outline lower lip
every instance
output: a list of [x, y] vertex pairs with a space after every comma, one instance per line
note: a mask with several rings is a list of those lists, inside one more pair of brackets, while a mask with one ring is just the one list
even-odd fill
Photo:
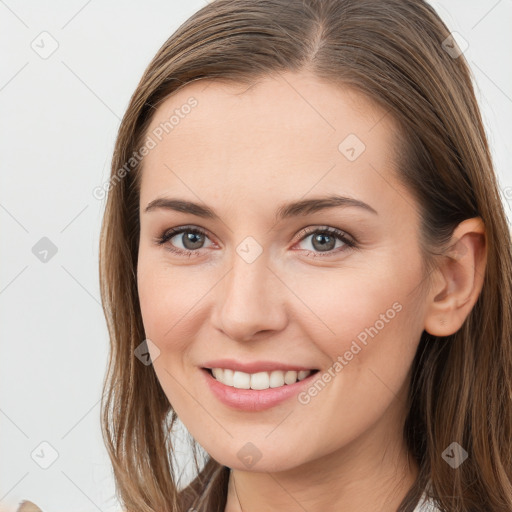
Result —
[[302, 380], [290, 385], [286, 384], [277, 388], [270, 388], [263, 390], [241, 389], [225, 385], [215, 379], [205, 368], [201, 370], [205, 377], [208, 385], [215, 396], [224, 404], [235, 409], [245, 411], [262, 411], [273, 407], [298, 394], [301, 389], [308, 386], [313, 378], [318, 372], [312, 374]]

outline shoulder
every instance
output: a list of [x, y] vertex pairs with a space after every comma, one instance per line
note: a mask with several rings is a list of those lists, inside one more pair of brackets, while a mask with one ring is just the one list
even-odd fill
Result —
[[428, 498], [427, 497], [425, 493], [424, 493], [421, 498], [413, 512], [440, 512], [440, 509], [435, 505], [434, 501]]

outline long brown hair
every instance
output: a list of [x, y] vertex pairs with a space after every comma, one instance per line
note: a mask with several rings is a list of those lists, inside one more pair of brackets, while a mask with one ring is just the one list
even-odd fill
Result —
[[[411, 512], [429, 483], [429, 493], [443, 511], [512, 511], [512, 265], [511, 238], [466, 58], [446, 50], [450, 32], [431, 6], [422, 0], [216, 0], [195, 13], [165, 42], [143, 74], [120, 125], [113, 158], [100, 242], [100, 281], [102, 300], [110, 337], [110, 358], [104, 385], [101, 422], [105, 442], [112, 462], [118, 496], [128, 512], [207, 511], [224, 511], [229, 470], [208, 456], [201, 468], [193, 445], [197, 476], [186, 489], [179, 489], [172, 432], [177, 418], [158, 381], [152, 366], [143, 364], [133, 354], [145, 338], [137, 292], [136, 272], [139, 236], [139, 181], [143, 160], [130, 160], [144, 144], [148, 127], [158, 105], [172, 93], [196, 80], [219, 79], [248, 84], [274, 73], [307, 70], [330, 83], [351, 86], [379, 103], [400, 125], [399, 175], [415, 196], [422, 211], [422, 239], [428, 260], [448, 241], [458, 222], [478, 216], [485, 224], [488, 250], [483, 289], [462, 327], [452, 336], [438, 337], [423, 333], [412, 368], [408, 416], [404, 426], [404, 438], [420, 469], [417, 480], [400, 505], [399, 512]], [[456, 470], [446, 463], [441, 454], [455, 441], [470, 455]]]

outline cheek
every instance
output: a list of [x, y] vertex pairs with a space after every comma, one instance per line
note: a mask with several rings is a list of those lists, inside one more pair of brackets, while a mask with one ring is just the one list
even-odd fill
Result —
[[190, 350], [191, 346], [190, 340], [194, 337], [193, 329], [202, 321], [196, 317], [198, 309], [194, 306], [200, 300], [201, 296], [190, 275], [186, 276], [177, 269], [170, 268], [161, 262], [147, 261], [142, 256], [139, 260], [137, 279], [140, 307], [145, 334], [157, 348], [151, 356], [154, 371], [169, 401], [180, 414], [189, 414], [191, 410], [190, 403], [187, 403], [188, 394], [183, 391], [183, 380], [185, 361]]
[[[316, 312], [322, 321], [315, 319], [315, 332], [309, 329], [308, 336], [332, 362], [317, 378], [325, 383], [315, 382], [298, 398], [303, 406], [304, 421], [329, 425], [329, 431], [320, 442], [325, 444], [326, 453], [333, 446], [328, 444], [348, 442], [379, 419], [392, 404], [400, 403], [394, 399], [402, 394], [422, 330], [422, 297], [417, 293], [411, 293], [411, 283], [417, 284], [421, 268], [405, 267], [400, 273], [398, 264], [396, 272], [393, 268], [357, 275], [344, 275], [324, 286], [315, 288], [316, 292], [308, 294], [310, 308]], [[305, 330], [313, 323], [309, 316], [300, 323]]]
[[[210, 333], [205, 331], [211, 326], [210, 320], [215, 302], [214, 296], [219, 279], [219, 273], [202, 268], [169, 263], [164, 256], [149, 252], [140, 254], [137, 276], [139, 300], [142, 318], [146, 337], [153, 341], [160, 351], [159, 358], [154, 362], [155, 369], [160, 376], [164, 368], [175, 373], [187, 372], [186, 368], [198, 362], [193, 352], [198, 349], [196, 341], [208, 339]], [[173, 381], [169, 381], [169, 389], [174, 386]]]
[[412, 358], [423, 328], [422, 315], [422, 298], [417, 286], [422, 277], [421, 267], [418, 259], [411, 258], [406, 264], [403, 260], [380, 260], [380, 265], [376, 264], [370, 268], [341, 271], [329, 268], [325, 278], [319, 275], [309, 278], [299, 278], [295, 290], [308, 308], [300, 321], [302, 327], [323, 352], [333, 361], [341, 355], [353, 370], [357, 370], [359, 366], [374, 363], [403, 367], [408, 363], [404, 359], [406, 355]]
[[151, 339], [159, 346], [160, 350], [180, 350], [180, 341], [186, 342], [191, 334], [189, 330], [196, 312], [195, 306], [201, 299], [201, 288], [197, 286], [193, 274], [181, 272], [177, 269], [145, 258], [142, 255], [139, 259], [137, 278], [140, 307], [146, 336]]

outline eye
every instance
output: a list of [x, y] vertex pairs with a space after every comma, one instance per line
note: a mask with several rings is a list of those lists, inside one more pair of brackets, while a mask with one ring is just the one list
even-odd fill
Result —
[[[338, 229], [325, 226], [321, 228], [304, 228], [299, 234], [300, 239], [299, 243], [304, 242], [307, 238], [312, 237], [310, 243], [310, 248], [303, 248], [306, 252], [313, 254], [313, 257], [322, 256], [327, 256], [356, 247], [356, 242], [344, 232]], [[172, 228], [167, 230], [154, 240], [157, 245], [165, 245], [167, 250], [177, 254], [189, 257], [200, 254], [198, 250], [204, 248], [205, 239], [209, 239], [207, 233], [201, 228], [186, 226]]]
[[[338, 229], [329, 227], [324, 227], [320, 228], [304, 228], [298, 235], [302, 237], [300, 242], [303, 242], [312, 236], [308, 246], [310, 247], [303, 249], [313, 254], [313, 257], [322, 256], [329, 256], [335, 253], [341, 252], [356, 247], [356, 242], [349, 237], [346, 233]], [[341, 243], [336, 247], [337, 242]], [[339, 250], [332, 250], [336, 248]]]
[[[197, 250], [203, 248], [205, 238], [208, 238], [206, 232], [199, 228], [184, 226], [183, 227], [173, 228], [166, 231], [160, 236], [155, 239], [155, 241], [158, 245], [162, 245], [166, 244], [166, 248], [172, 252], [190, 257], [194, 253], [198, 253]], [[171, 241], [176, 238], [175, 242]]]

